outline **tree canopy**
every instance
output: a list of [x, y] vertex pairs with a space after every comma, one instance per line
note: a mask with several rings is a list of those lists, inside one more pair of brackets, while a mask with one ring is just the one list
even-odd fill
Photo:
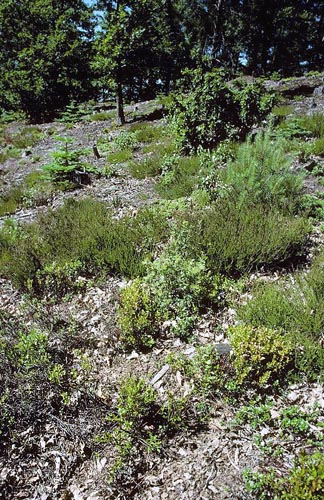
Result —
[[94, 97], [116, 96], [119, 104], [118, 120], [123, 121], [122, 100], [134, 101], [152, 98], [160, 92], [168, 93], [176, 84], [184, 68], [208, 71], [221, 67], [227, 70], [229, 77], [235, 76], [240, 72], [257, 75], [270, 75], [274, 72], [284, 76], [323, 69], [324, 2], [306, 0], [100, 0], [90, 3], [80, 0], [2, 0], [0, 7], [0, 62], [2, 71], [0, 77], [0, 110], [22, 110], [33, 119], [44, 119], [53, 115], [72, 100], [82, 101]]

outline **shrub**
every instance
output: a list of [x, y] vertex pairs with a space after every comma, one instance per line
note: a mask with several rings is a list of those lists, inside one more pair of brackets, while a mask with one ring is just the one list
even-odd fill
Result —
[[83, 273], [91, 273], [101, 271], [110, 271], [133, 277], [143, 272], [144, 268], [142, 261], [150, 256], [156, 244], [164, 238], [166, 233], [166, 225], [158, 212], [151, 209], [140, 211], [135, 218], [127, 217], [120, 220], [113, 219], [103, 203], [89, 199], [77, 201], [70, 199], [64, 205], [55, 212], [50, 212], [40, 215], [35, 223], [25, 227], [23, 237], [5, 249], [6, 258], [0, 271], [5, 274], [13, 281], [16, 286], [24, 288], [30, 286], [36, 291], [41, 293], [40, 286], [41, 281], [37, 280], [36, 272], [54, 264], [68, 272], [70, 263], [81, 261]]
[[276, 330], [260, 326], [254, 327], [247, 325], [239, 325], [229, 330], [229, 339], [234, 351], [234, 365], [236, 372], [236, 377], [239, 384], [249, 384], [261, 387], [265, 387], [274, 382], [282, 382], [283, 378], [289, 371], [293, 365], [294, 355], [294, 347], [290, 338], [281, 330]]
[[310, 455], [302, 455], [295, 459], [295, 464], [286, 477], [278, 477], [273, 470], [267, 474], [247, 472], [245, 475], [248, 491], [252, 493], [254, 498], [260, 499], [273, 498], [277, 500], [305, 500], [322, 499], [324, 494], [324, 455], [318, 451]]
[[149, 287], [140, 279], [136, 279], [124, 289], [120, 292], [120, 306], [118, 312], [118, 323], [122, 333], [120, 339], [123, 345], [127, 348], [140, 348], [153, 347], [157, 328], [155, 306]]
[[158, 141], [163, 134], [163, 130], [162, 127], [154, 125], [150, 123], [145, 122], [142, 122], [131, 125], [129, 129], [130, 132], [135, 134], [136, 140], [140, 143], [144, 143], [148, 144], [153, 142]]
[[310, 115], [306, 115], [300, 118], [299, 119], [300, 124], [308, 131], [316, 138], [324, 138], [324, 114], [319, 113], [315, 113]]
[[178, 371], [189, 381], [193, 384], [193, 392], [206, 397], [215, 396], [216, 392], [224, 388], [224, 375], [222, 371], [220, 360], [220, 356], [218, 351], [216, 345], [207, 345], [198, 348], [196, 353], [190, 358], [184, 355], [175, 355], [173, 354], [168, 357], [168, 362], [173, 368], [173, 369]]
[[66, 106], [64, 111], [61, 113], [59, 122], [60, 121], [64, 123], [76, 123], [81, 121], [89, 114], [90, 110], [83, 104], [79, 104], [75, 101], [73, 100]]
[[310, 228], [310, 224], [303, 218], [282, 215], [278, 210], [260, 205], [251, 206], [247, 205], [241, 206], [228, 197], [216, 201], [213, 208], [200, 215], [193, 214], [189, 219], [191, 227], [189, 238], [195, 255], [202, 253], [207, 256], [207, 264], [213, 271], [232, 274], [243, 273], [260, 267], [283, 263], [289, 259], [300, 256], [305, 246]]
[[159, 257], [147, 267], [147, 273], [143, 280], [134, 282], [121, 292], [121, 302], [122, 306], [119, 313], [119, 323], [122, 329], [121, 340], [128, 346], [142, 345], [147, 347], [153, 344], [156, 337], [161, 329], [167, 329], [175, 336], [186, 339], [190, 336], [199, 316], [199, 311], [208, 305], [221, 306], [224, 299], [224, 292], [229, 282], [219, 275], [213, 276], [209, 271], [203, 258], [195, 260], [181, 254], [175, 244], [170, 244]]
[[108, 110], [110, 111], [106, 111], [98, 112], [94, 113], [87, 118], [91, 121], [105, 121], [110, 120], [114, 118], [116, 114], [116, 111], [114, 110]]
[[152, 177], [160, 174], [162, 164], [165, 158], [173, 154], [176, 147], [167, 135], [160, 143], [154, 144], [154, 148], [150, 147], [144, 149], [146, 156], [139, 161], [134, 161], [130, 163], [130, 171], [132, 176], [136, 178], [142, 179], [146, 177]]
[[116, 136], [114, 140], [114, 144], [116, 148], [117, 149], [121, 151], [128, 150], [134, 150], [137, 146], [138, 143], [136, 138], [136, 134], [132, 132], [124, 131], [122, 131]]
[[184, 157], [174, 154], [175, 155], [165, 157], [160, 167], [161, 169], [161, 177], [157, 186], [157, 190], [164, 198], [171, 199], [175, 199], [181, 197], [190, 195], [194, 188], [197, 182], [197, 177], [201, 167], [201, 163], [198, 156], [190, 156]]
[[291, 160], [287, 156], [285, 150], [285, 141], [280, 139], [272, 140], [270, 129], [265, 134], [261, 133], [257, 135], [254, 142], [249, 140], [238, 148], [236, 157], [233, 161], [229, 162], [221, 177], [224, 182], [229, 185], [233, 192], [238, 203], [261, 204], [271, 206], [278, 206], [281, 208], [295, 208], [301, 190], [303, 181], [303, 176], [290, 170]]
[[43, 136], [42, 132], [38, 127], [32, 126], [23, 126], [19, 131], [15, 133], [11, 133], [8, 128], [4, 131], [4, 142], [9, 145], [20, 150], [29, 148], [35, 145]]
[[256, 286], [252, 291], [254, 297], [238, 310], [239, 316], [245, 321], [257, 327], [262, 326], [272, 329], [281, 329], [294, 336], [295, 342], [300, 348], [296, 348], [296, 357], [295, 364], [298, 370], [305, 374], [310, 380], [324, 374], [324, 347], [322, 343], [322, 334], [324, 323], [324, 289], [323, 284], [324, 280], [323, 255], [322, 253], [314, 263], [309, 273], [295, 278], [294, 283], [283, 282]]
[[48, 179], [54, 183], [71, 184], [71, 185], [78, 184], [88, 184], [90, 180], [89, 175], [90, 173], [99, 175], [99, 171], [94, 167], [86, 163], [82, 159], [86, 152], [86, 150], [73, 150], [69, 151], [68, 146], [70, 140], [67, 138], [59, 138], [65, 143], [65, 147], [60, 150], [53, 153], [52, 155], [53, 161], [48, 164], [43, 166], [43, 169]]
[[243, 139], [253, 126], [261, 122], [271, 110], [274, 100], [271, 94], [265, 94], [261, 86], [257, 83], [251, 84], [238, 80], [227, 83], [223, 72], [218, 70], [208, 73], [203, 73], [198, 69], [194, 74], [190, 73], [190, 85], [180, 93], [174, 95], [173, 103], [171, 107], [177, 139], [183, 152], [197, 151], [199, 146], [209, 150], [225, 139]]

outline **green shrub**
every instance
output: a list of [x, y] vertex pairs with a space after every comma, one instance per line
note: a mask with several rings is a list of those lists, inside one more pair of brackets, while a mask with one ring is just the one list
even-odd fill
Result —
[[287, 155], [285, 149], [285, 141], [280, 139], [272, 140], [270, 129], [265, 134], [261, 133], [257, 135], [254, 142], [249, 140], [238, 148], [236, 157], [233, 161], [228, 163], [226, 169], [221, 176], [222, 181], [229, 185], [233, 192], [238, 203], [262, 204], [272, 206], [278, 206], [282, 208], [289, 208], [295, 206], [303, 184], [303, 176], [290, 170], [292, 160]]
[[321, 254], [315, 262], [307, 275], [296, 277], [294, 283], [282, 282], [257, 286], [252, 291], [254, 297], [238, 310], [239, 316], [245, 321], [257, 327], [264, 326], [271, 329], [282, 329], [293, 336], [297, 345], [295, 362], [296, 368], [310, 379], [315, 379], [320, 375], [324, 375], [324, 347], [322, 343], [322, 334], [324, 323], [324, 281], [323, 254]]
[[197, 151], [199, 146], [209, 150], [227, 138], [234, 139], [243, 139], [253, 126], [261, 122], [271, 110], [274, 100], [271, 94], [266, 94], [258, 83], [248, 84], [240, 80], [226, 84], [224, 72], [218, 70], [208, 73], [196, 70], [193, 74], [190, 70], [190, 82], [189, 87], [174, 95], [174, 99], [170, 110], [173, 115], [175, 132], [182, 151], [186, 152]]
[[140, 281], [135, 281], [121, 292], [121, 306], [119, 314], [119, 323], [122, 329], [121, 339], [126, 346], [142, 345], [147, 347], [153, 343], [160, 330], [168, 330], [175, 336], [186, 339], [190, 336], [199, 316], [199, 312], [208, 305], [220, 306], [223, 304], [225, 291], [228, 286], [228, 281], [219, 275], [212, 275], [207, 268], [205, 261], [202, 257], [195, 260], [181, 254], [175, 244], [170, 244], [156, 260], [147, 266], [147, 275]]
[[317, 156], [324, 156], [324, 135], [323, 133], [323, 137], [318, 138], [313, 142], [309, 145], [309, 147], [308, 152]]
[[64, 123], [76, 123], [81, 121], [88, 115], [90, 110], [83, 104], [79, 104], [75, 101], [73, 100], [65, 107], [65, 111], [61, 112], [59, 121], [63, 122]]
[[161, 169], [161, 176], [157, 188], [158, 193], [167, 199], [175, 199], [181, 197], [190, 195], [194, 188], [197, 182], [197, 177], [201, 167], [201, 163], [198, 156], [186, 156], [182, 157], [178, 155], [172, 155], [174, 156], [165, 157], [160, 167]]
[[99, 175], [98, 169], [85, 162], [82, 158], [87, 151], [85, 150], [69, 150], [68, 145], [71, 141], [67, 138], [60, 138], [66, 145], [60, 150], [52, 153], [52, 162], [43, 166], [43, 170], [49, 180], [55, 183], [68, 184], [66, 185], [83, 184], [89, 184], [89, 174], [91, 173]]
[[110, 120], [114, 118], [116, 114], [116, 111], [114, 110], [111, 110], [107, 111], [97, 112], [92, 114], [87, 118], [91, 121], [106, 121]]
[[162, 127], [154, 125], [150, 123], [145, 122], [141, 122], [132, 125], [129, 129], [130, 133], [134, 133], [137, 141], [140, 143], [144, 143], [149, 144], [158, 141], [163, 134], [163, 130]]
[[315, 113], [310, 115], [306, 115], [300, 118], [299, 119], [300, 124], [308, 131], [316, 138], [324, 138], [324, 114], [319, 113]]
[[184, 355], [175, 355], [173, 354], [168, 357], [168, 362], [172, 367], [173, 369], [178, 371], [189, 381], [193, 384], [193, 393], [206, 397], [213, 396], [224, 387], [224, 374], [221, 367], [220, 360], [220, 356], [216, 346], [212, 344], [204, 346], [198, 348], [196, 353], [190, 358]]
[[283, 263], [289, 259], [298, 257], [302, 254], [310, 229], [310, 225], [305, 219], [282, 214], [276, 210], [259, 205], [252, 206], [246, 205], [240, 206], [233, 200], [229, 198], [217, 200], [213, 208], [200, 215], [193, 214], [189, 219], [191, 227], [189, 239], [195, 255], [202, 253], [207, 256], [207, 264], [213, 271], [232, 274], [243, 273], [260, 267]]
[[85, 286], [85, 282], [79, 277], [82, 273], [82, 262], [78, 261], [73, 262], [67, 262], [59, 265], [54, 262], [45, 266], [41, 269], [37, 271], [33, 285], [34, 290], [39, 290], [40, 293], [57, 298], [61, 298], [71, 291], [81, 291]]
[[290, 370], [293, 365], [294, 355], [294, 346], [292, 340], [281, 330], [276, 330], [260, 326], [254, 327], [247, 325], [239, 325], [229, 330], [229, 337], [231, 345], [234, 351], [234, 367], [236, 371], [236, 379], [239, 384], [250, 384], [259, 387], [265, 387], [274, 382], [282, 382], [283, 378]]
[[318, 451], [310, 455], [302, 455], [295, 459], [295, 464], [286, 477], [278, 477], [273, 470], [265, 474], [246, 472], [245, 477], [248, 491], [253, 494], [253, 498], [262, 500], [269, 498], [276, 500], [305, 500], [322, 499], [324, 494], [324, 455]]
[[287, 140], [295, 139], [299, 139], [309, 137], [310, 131], [305, 128], [302, 121], [297, 117], [295, 116], [280, 122], [275, 131], [275, 136], [283, 138]]
[[146, 154], [145, 158], [138, 161], [134, 161], [130, 163], [130, 171], [132, 176], [136, 178], [142, 179], [146, 177], [153, 177], [161, 173], [162, 164], [165, 158], [173, 154], [175, 149], [174, 143], [167, 137], [163, 137], [163, 141], [153, 145], [155, 147], [150, 146], [146, 149], [145, 147], [144, 150]]
[[91, 273], [101, 271], [110, 271], [133, 277], [144, 272], [143, 259], [150, 256], [156, 244], [166, 237], [166, 224], [158, 212], [151, 209], [140, 211], [135, 218], [127, 217], [120, 220], [113, 219], [103, 203], [89, 199], [77, 201], [70, 199], [64, 205], [55, 212], [50, 212], [40, 215], [36, 222], [24, 228], [24, 236], [3, 251], [6, 257], [0, 271], [11, 279], [16, 286], [24, 288], [29, 287], [39, 292], [40, 281], [36, 280], [36, 272], [54, 264], [59, 268], [68, 270], [70, 263], [81, 261], [83, 273]]
[[122, 131], [116, 136], [114, 140], [114, 144], [117, 150], [122, 151], [129, 150], [133, 150], [137, 147], [138, 143], [135, 133], [127, 131]]
[[318, 192], [314, 194], [305, 194], [301, 197], [299, 207], [300, 212], [303, 213], [303, 212], [309, 217], [319, 221], [324, 221], [324, 193]]
[[11, 146], [20, 150], [29, 148], [35, 145], [43, 136], [41, 129], [35, 126], [25, 126], [15, 133], [11, 133], [8, 128], [4, 131], [4, 140], [6, 144], [10, 144]]
[[118, 312], [118, 323], [121, 330], [120, 340], [126, 348], [142, 349], [154, 345], [154, 338], [157, 330], [155, 305], [149, 288], [142, 280], [136, 279], [124, 289], [120, 292], [120, 306]]
[[108, 421], [111, 425], [111, 430], [98, 437], [98, 441], [104, 443], [113, 443], [117, 452], [117, 458], [111, 472], [111, 480], [116, 481], [119, 495], [121, 489], [123, 474], [127, 474], [130, 467], [143, 469], [146, 457], [145, 453], [159, 452], [169, 436], [190, 426], [192, 416], [190, 415], [191, 411], [195, 421], [193, 425], [199, 425], [199, 416], [193, 402], [186, 398], [176, 398], [169, 395], [164, 403], [159, 401], [157, 392], [142, 378], [131, 376], [122, 381], [119, 391], [116, 405], [112, 414], [108, 416]]
[[106, 161], [106, 165], [113, 164], [117, 164], [124, 163], [131, 159], [133, 155], [131, 151], [128, 149], [122, 149], [124, 150], [112, 152], [107, 155]]

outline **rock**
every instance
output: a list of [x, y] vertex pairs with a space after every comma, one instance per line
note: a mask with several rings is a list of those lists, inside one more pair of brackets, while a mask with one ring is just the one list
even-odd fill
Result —
[[316, 87], [313, 92], [313, 96], [316, 97], [320, 97], [324, 95], [324, 85], [323, 85]]

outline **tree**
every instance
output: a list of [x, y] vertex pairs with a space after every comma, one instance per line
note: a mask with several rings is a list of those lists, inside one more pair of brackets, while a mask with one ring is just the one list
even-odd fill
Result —
[[89, 69], [90, 57], [90, 42], [93, 32], [93, 24], [91, 20], [91, 11], [82, 0], [6, 0], [2, 0], [0, 4], [0, 33], [1, 37], [0, 52], [0, 88], [1, 92], [0, 107], [5, 110], [14, 109], [21, 109], [33, 120], [48, 118], [54, 116], [57, 110], [63, 107], [72, 99], [80, 100], [91, 95], [91, 77]]
[[116, 94], [117, 108], [117, 123], [122, 124], [125, 120], [122, 103], [125, 94], [129, 100], [152, 98], [162, 89], [167, 93], [173, 80], [179, 77], [181, 69], [185, 63], [186, 53], [179, 17], [172, 0], [120, 0], [116, 1], [102, 0], [96, 6], [104, 11], [102, 24], [95, 43], [95, 57], [93, 65], [100, 80], [101, 87], [112, 94]]

